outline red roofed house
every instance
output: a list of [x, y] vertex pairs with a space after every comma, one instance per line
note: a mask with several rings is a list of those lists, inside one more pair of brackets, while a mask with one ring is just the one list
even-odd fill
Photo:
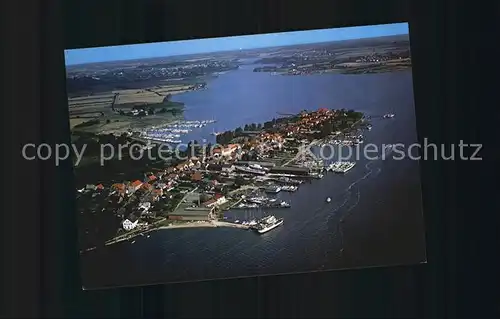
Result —
[[96, 187], [96, 189], [103, 190], [104, 188], [105, 187], [101, 184], [98, 184]]
[[240, 147], [240, 145], [236, 144], [229, 144], [228, 146], [222, 149], [223, 148], [217, 148], [213, 149], [213, 155], [216, 155], [229, 156], [239, 149]]
[[133, 182], [129, 185], [129, 189], [128, 189], [130, 193], [132, 193], [139, 189], [142, 185], [143, 183], [139, 180], [137, 180]]
[[196, 172], [191, 175], [191, 180], [194, 181], [201, 181], [203, 178], [202, 174], [200, 172]]
[[115, 183], [117, 184], [113, 184], [111, 187], [112, 190], [115, 191], [120, 194], [124, 194], [126, 192], [126, 188], [125, 184], [119, 183]]
[[157, 179], [158, 178], [154, 175], [149, 175], [148, 178], [149, 181], [153, 181]]
[[210, 200], [202, 204], [206, 207], [212, 207], [221, 205], [227, 202], [227, 200], [224, 196], [220, 194], [216, 194], [213, 199]]
[[152, 200], [154, 201], [158, 201], [161, 195], [162, 196], [163, 194], [163, 190], [161, 189], [154, 189], [152, 193]]

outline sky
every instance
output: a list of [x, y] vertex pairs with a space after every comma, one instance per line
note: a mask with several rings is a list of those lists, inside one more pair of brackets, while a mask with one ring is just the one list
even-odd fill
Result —
[[326, 29], [277, 33], [217, 38], [188, 40], [168, 42], [128, 45], [65, 50], [65, 60], [67, 65], [112, 61], [128, 60], [159, 57], [227, 51], [243, 49], [252, 49], [270, 47], [346, 40], [386, 36], [404, 34], [408, 34], [408, 23], [402, 23], [394, 24]]

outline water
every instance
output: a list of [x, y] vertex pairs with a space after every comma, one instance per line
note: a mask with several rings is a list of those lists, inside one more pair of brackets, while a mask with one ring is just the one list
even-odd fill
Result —
[[[226, 228], [210, 229], [177, 229], [154, 232], [150, 238], [139, 237], [134, 244], [122, 243], [87, 253], [83, 258], [83, 283], [88, 288], [150, 284], [168, 282], [308, 271], [342, 268], [415, 263], [425, 260], [418, 163], [410, 160], [369, 160], [360, 158], [355, 167], [344, 176], [329, 173], [322, 179], [303, 184], [296, 193], [281, 193], [276, 196], [292, 203], [292, 208], [265, 210], [285, 219], [284, 224], [269, 233], [258, 235], [250, 231]], [[267, 73], [253, 73], [254, 65], [246, 65], [239, 70], [227, 73], [210, 82], [205, 90], [180, 94], [175, 99], [186, 103], [186, 120], [217, 119], [215, 131], [223, 131], [247, 124], [263, 122], [279, 116], [275, 112], [296, 113], [303, 109], [313, 110], [321, 107], [355, 109], [370, 115], [379, 115], [389, 112], [397, 114], [393, 120], [373, 120], [373, 129], [365, 134], [365, 143], [385, 144], [403, 143], [407, 145], [416, 142], [416, 134], [411, 72], [404, 72], [358, 75], [273, 76]], [[226, 213], [230, 219], [246, 220], [262, 216], [263, 210], [236, 210]], [[214, 139], [210, 134], [214, 128], [208, 126], [190, 133], [188, 139]], [[326, 203], [327, 196], [332, 198], [332, 203]]]

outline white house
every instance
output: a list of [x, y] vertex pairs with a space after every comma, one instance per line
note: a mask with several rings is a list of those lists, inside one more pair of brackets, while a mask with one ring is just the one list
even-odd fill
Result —
[[137, 226], [138, 222], [138, 220], [134, 221], [136, 222], [131, 222], [131, 221], [127, 219], [123, 222], [123, 226], [122, 224], [124, 230], [129, 231], [133, 229]]
[[227, 200], [225, 196], [215, 196], [217, 197], [211, 200], [210, 200], [204, 204], [204, 206], [209, 207], [213, 207], [221, 205], [227, 202]]

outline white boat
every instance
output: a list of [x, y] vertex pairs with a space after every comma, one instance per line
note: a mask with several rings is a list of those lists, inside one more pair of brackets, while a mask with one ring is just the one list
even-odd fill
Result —
[[278, 193], [283, 189], [279, 186], [275, 185], [268, 187], [265, 189], [265, 192], [270, 193]]
[[329, 197], [327, 197], [326, 202], [329, 203], [331, 202], [331, 198]]
[[281, 190], [284, 191], [290, 192], [294, 192], [299, 188], [296, 186], [289, 185], [287, 186], [282, 186]]
[[356, 163], [354, 162], [343, 162], [339, 161], [332, 164], [332, 171], [336, 173], [345, 173], [354, 167]]
[[257, 222], [257, 225], [253, 228], [260, 234], [262, 234], [267, 232], [283, 224], [284, 220], [283, 218], [276, 218], [275, 216], [271, 215], [266, 217], [265, 217]]

